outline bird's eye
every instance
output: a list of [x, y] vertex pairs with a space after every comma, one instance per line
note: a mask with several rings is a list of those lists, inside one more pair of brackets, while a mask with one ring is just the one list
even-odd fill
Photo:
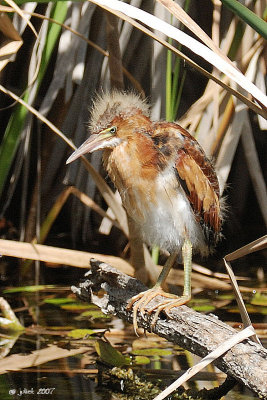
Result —
[[109, 131], [111, 134], [115, 134], [117, 130], [117, 127], [116, 126], [112, 126]]

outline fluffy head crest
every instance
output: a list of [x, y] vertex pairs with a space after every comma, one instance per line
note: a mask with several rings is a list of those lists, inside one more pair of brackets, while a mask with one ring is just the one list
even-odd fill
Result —
[[94, 100], [93, 107], [91, 113], [91, 118], [89, 126], [91, 133], [96, 133], [108, 127], [115, 116], [130, 116], [135, 114], [137, 110], [140, 110], [145, 116], [149, 116], [149, 106], [146, 101], [141, 99], [139, 95], [132, 92], [125, 92], [113, 91], [97, 95], [96, 99]]

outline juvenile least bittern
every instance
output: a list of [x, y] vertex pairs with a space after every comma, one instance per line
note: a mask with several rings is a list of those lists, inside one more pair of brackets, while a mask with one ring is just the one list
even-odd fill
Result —
[[[95, 101], [92, 109], [90, 127], [91, 136], [67, 159], [68, 164], [82, 155], [103, 149], [103, 160], [104, 166], [119, 192], [125, 209], [135, 222], [145, 242], [169, 251], [170, 255], [154, 287], [133, 297], [127, 307], [133, 308], [133, 322], [136, 330], [137, 326], [136, 318], [138, 310], [151, 312], [156, 309], [153, 325], [162, 309], [167, 315], [171, 308], [184, 304], [191, 299], [191, 272], [192, 250], [206, 256], [219, 239], [221, 226], [221, 215], [219, 185], [215, 171], [200, 145], [187, 131], [177, 124], [163, 121], [153, 122], [149, 117], [149, 105], [136, 94], [113, 91], [98, 97]], [[181, 297], [164, 292], [162, 286], [180, 251], [182, 253], [184, 268], [184, 291]], [[153, 297], [160, 295], [166, 299], [152, 309], [146, 307]]]

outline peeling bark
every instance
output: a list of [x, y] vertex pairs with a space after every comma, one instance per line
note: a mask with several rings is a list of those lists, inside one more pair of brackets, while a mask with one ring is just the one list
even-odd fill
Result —
[[[201, 357], [205, 356], [237, 332], [234, 328], [229, 326], [213, 315], [203, 315], [185, 306], [172, 308], [170, 313], [171, 319], [161, 312], [154, 327], [153, 332]], [[147, 289], [141, 282], [122, 273], [105, 263], [91, 259], [91, 270], [85, 274], [85, 280], [79, 284], [79, 287], [72, 287], [73, 292], [84, 301], [92, 302], [100, 307], [104, 313], [110, 313], [132, 323], [132, 311], [127, 309], [127, 304], [131, 297]], [[221, 357], [214, 361], [215, 365], [229, 376], [242, 383], [263, 399], [267, 399], [267, 350], [252, 340], [248, 339], [233, 347]], [[142, 316], [139, 312], [137, 318], [138, 326], [150, 331], [153, 314], [146, 314]], [[102, 288], [107, 294], [100, 298], [92, 293], [98, 293]], [[161, 300], [159, 295], [148, 304], [152, 306]]]

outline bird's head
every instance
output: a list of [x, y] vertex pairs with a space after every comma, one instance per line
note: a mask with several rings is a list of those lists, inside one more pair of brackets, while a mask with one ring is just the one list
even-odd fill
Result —
[[89, 138], [75, 151], [71, 154], [66, 163], [70, 163], [85, 154], [104, 149], [111, 149], [119, 145], [133, 135], [136, 130], [145, 129], [149, 122], [149, 107], [147, 103], [134, 93], [130, 93], [114, 91], [109, 93], [105, 93], [97, 97], [93, 105], [89, 127], [91, 134]]

